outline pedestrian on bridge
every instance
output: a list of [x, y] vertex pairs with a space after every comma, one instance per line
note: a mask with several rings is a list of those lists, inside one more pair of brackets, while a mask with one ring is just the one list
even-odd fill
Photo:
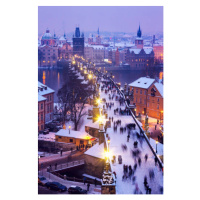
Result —
[[130, 135], [128, 135], [127, 138], [127, 142], [129, 142]]
[[87, 191], [89, 191], [90, 183], [88, 183], [87, 186]]
[[148, 154], [145, 154], [145, 162], [146, 162], [148, 158]]
[[97, 182], [96, 177], [94, 181], [95, 186], [96, 188]]
[[84, 186], [86, 182], [86, 177], [83, 178]]

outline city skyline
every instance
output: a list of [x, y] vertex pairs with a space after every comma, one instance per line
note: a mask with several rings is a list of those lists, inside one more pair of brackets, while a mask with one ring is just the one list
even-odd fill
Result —
[[[45, 32], [46, 28], [50, 29], [51, 33], [55, 32], [57, 35], [61, 35], [65, 32], [66, 33], [74, 32], [76, 25], [80, 27], [81, 32], [93, 32], [99, 28], [101, 33], [105, 31], [112, 32], [120, 32], [131, 33], [136, 32], [140, 24], [143, 34], [161, 32], [163, 32], [163, 6], [130, 6], [132, 7], [122, 6], [118, 7], [114, 6], [95, 6], [81, 6], [74, 7], [64, 6], [62, 7], [58, 6], [54, 7], [46, 6], [39, 6], [38, 9], [38, 33], [39, 35]], [[101, 14], [103, 11], [103, 15]]]

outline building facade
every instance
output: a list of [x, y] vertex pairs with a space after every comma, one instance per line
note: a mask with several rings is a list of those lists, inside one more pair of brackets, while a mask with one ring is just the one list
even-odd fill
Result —
[[51, 46], [44, 44], [46, 45], [42, 45], [38, 47], [38, 66], [41, 67], [53, 67], [57, 65], [58, 53], [58, 47], [56, 46]]
[[130, 90], [133, 90], [133, 101], [132, 103], [136, 105], [136, 114], [144, 114], [144, 115], [148, 114], [149, 117], [152, 117], [162, 121], [163, 119], [163, 86], [161, 83], [157, 83], [154, 79], [147, 77], [142, 77], [131, 83], [129, 84], [130, 88]]
[[128, 49], [126, 53], [126, 59], [125, 57], [126, 63], [128, 63], [129, 64], [131, 68], [138, 69], [146, 69], [150, 68], [154, 66], [154, 53], [152, 48], [148, 48], [146, 49]]
[[143, 41], [142, 36], [142, 32], [140, 28], [140, 25], [139, 28], [137, 32], [137, 36], [135, 40], [135, 44], [137, 48], [142, 49], [143, 47]]
[[[45, 98], [46, 100], [45, 99], [44, 110], [44, 117], [45, 123], [51, 121], [53, 118], [54, 101], [54, 93], [55, 91], [38, 81], [38, 95], [39, 95]], [[39, 107], [38, 110], [39, 112]], [[41, 118], [41, 115], [40, 116]]]
[[65, 42], [65, 43], [59, 45], [58, 48], [58, 58], [59, 60], [64, 59], [70, 59], [72, 57], [73, 53], [73, 49], [69, 43]]
[[163, 64], [163, 45], [158, 44], [154, 44], [153, 46], [154, 56], [154, 60], [155, 64]]
[[38, 132], [43, 131], [45, 127], [45, 106], [46, 98], [38, 94]]
[[42, 37], [41, 41], [41, 45], [45, 45], [54, 46], [56, 45], [56, 41], [52, 35], [51, 34], [49, 29], [47, 29], [46, 32]]
[[73, 36], [73, 55], [84, 56], [84, 35], [83, 32], [81, 36], [79, 27], [76, 27], [75, 34], [75, 36]]

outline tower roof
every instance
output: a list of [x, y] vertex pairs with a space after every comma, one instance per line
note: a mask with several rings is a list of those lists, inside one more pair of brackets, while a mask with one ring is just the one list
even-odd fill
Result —
[[140, 28], [140, 24], [139, 27], [139, 28], [137, 32], [137, 37], [141, 37], [142, 36], [142, 32]]
[[80, 37], [80, 31], [79, 27], [76, 27], [75, 33], [75, 37]]

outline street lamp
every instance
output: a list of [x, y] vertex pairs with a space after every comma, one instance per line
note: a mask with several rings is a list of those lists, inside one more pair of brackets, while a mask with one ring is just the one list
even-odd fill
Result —
[[38, 173], [39, 171], [39, 163], [40, 155], [38, 155]]
[[71, 126], [69, 124], [69, 135], [70, 133]]
[[157, 152], [157, 148], [158, 140], [156, 140], [156, 154]]

